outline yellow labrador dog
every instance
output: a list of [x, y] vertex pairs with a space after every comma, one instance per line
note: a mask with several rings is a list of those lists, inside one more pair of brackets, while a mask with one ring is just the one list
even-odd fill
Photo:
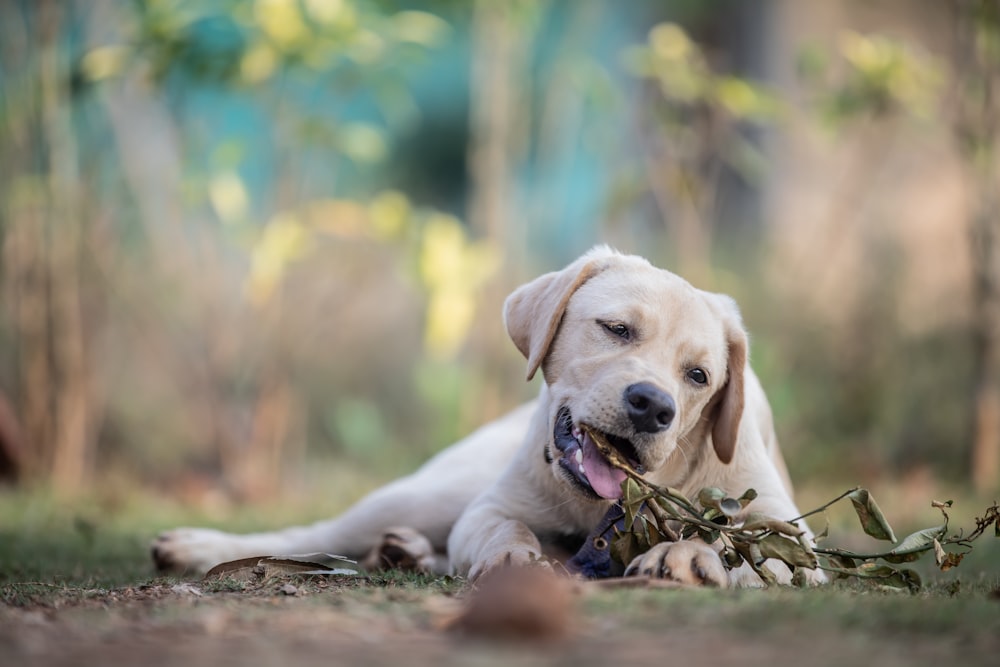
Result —
[[[434, 567], [434, 554], [446, 553], [448, 570], [474, 578], [496, 567], [529, 563], [542, 557], [544, 544], [583, 538], [598, 524], [620, 492], [624, 473], [608, 464], [582, 426], [600, 432], [652, 482], [676, 488], [693, 498], [705, 486], [719, 487], [734, 495], [754, 487], [759, 495], [747, 508], [787, 520], [798, 516], [765, 394], [747, 362], [748, 342], [736, 304], [728, 297], [698, 290], [682, 279], [641, 259], [598, 246], [561, 271], [546, 274], [516, 290], [505, 302], [504, 320], [512, 341], [527, 359], [529, 380], [540, 369], [545, 380], [537, 400], [484, 427], [431, 459], [415, 473], [376, 490], [335, 519], [274, 532], [239, 535], [204, 529], [181, 528], [164, 533], [153, 543], [153, 556], [159, 567], [204, 570], [222, 561], [251, 556], [327, 552], [359, 557], [378, 549], [403, 547], [425, 567]], [[723, 586], [760, 586], [760, 579], [746, 566], [726, 572], [716, 552], [705, 543], [690, 541], [660, 544], [634, 562], [631, 569], [680, 580]], [[768, 560], [767, 565], [783, 583], [792, 575], [783, 563]], [[821, 571], [806, 571], [811, 582], [824, 581]]]

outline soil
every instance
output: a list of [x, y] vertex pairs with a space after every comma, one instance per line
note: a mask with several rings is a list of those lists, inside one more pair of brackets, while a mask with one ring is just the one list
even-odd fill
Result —
[[[109, 590], [45, 589], [39, 584], [0, 607], [0, 664], [19, 666], [141, 664], [150, 667], [199, 664], [398, 665], [614, 665], [618, 664], [703, 665], [861, 664], [908, 667], [923, 664], [995, 665], [1000, 646], [995, 618], [965, 629], [959, 622], [937, 633], [915, 606], [896, 597], [866, 607], [893, 610], [891, 622], [852, 622], [849, 607], [835, 602], [829, 613], [812, 608], [831, 598], [798, 598], [801, 612], [770, 613], [788, 605], [766, 592], [648, 590], [623, 592], [557, 588], [534, 596], [534, 602], [519, 607], [516, 594], [478, 600], [490, 610], [490, 619], [529, 619], [495, 636], [468, 619], [476, 597], [455, 582], [398, 584], [356, 579], [312, 578], [297, 576], [246, 583], [231, 581], [156, 581], [143, 585]], [[978, 599], [975, 603], [1000, 618], [1000, 601]], [[559, 622], [541, 622], [536, 615], [563, 615]], [[549, 630], [532, 633], [533, 618]], [[506, 613], [494, 607], [511, 604]]]

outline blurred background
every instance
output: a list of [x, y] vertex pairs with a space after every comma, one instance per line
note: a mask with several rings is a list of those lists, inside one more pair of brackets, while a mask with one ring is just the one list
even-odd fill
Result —
[[503, 297], [524, 280], [561, 266], [599, 241], [639, 255], [739, 301], [752, 339], [752, 360], [773, 403], [780, 439], [797, 485], [891, 485], [923, 508], [939, 485], [989, 496], [1000, 489], [1000, 3], [988, 0], [632, 0], [623, 3], [588, 0], [5, 0], [0, 7], [0, 473], [6, 489], [49, 489], [64, 497], [126, 498], [137, 492], [196, 507], [223, 508], [320, 491], [338, 504], [414, 467], [447, 444], [536, 393], [499, 318]]

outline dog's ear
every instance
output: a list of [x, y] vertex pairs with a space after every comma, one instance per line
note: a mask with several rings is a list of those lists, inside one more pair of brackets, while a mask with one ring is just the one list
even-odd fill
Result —
[[616, 253], [605, 247], [598, 247], [578, 259], [563, 270], [545, 274], [515, 290], [506, 300], [504, 306], [504, 320], [509, 336], [528, 361], [527, 380], [531, 380], [543, 361], [556, 334], [568, 303], [574, 292], [589, 279], [606, 268]]
[[725, 310], [724, 319], [726, 328], [727, 354], [727, 382], [719, 391], [719, 397], [715, 406], [712, 433], [713, 446], [717, 456], [726, 465], [732, 461], [737, 443], [744, 407], [744, 378], [748, 352], [748, 337], [743, 327], [739, 312], [734, 301], [728, 297], [722, 297], [725, 302]]

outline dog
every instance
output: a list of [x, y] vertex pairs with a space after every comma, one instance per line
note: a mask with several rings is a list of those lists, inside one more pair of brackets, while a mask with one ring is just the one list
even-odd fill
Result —
[[[377, 561], [399, 551], [422, 568], [475, 578], [499, 568], [542, 562], [548, 545], [580, 543], [620, 496], [625, 473], [608, 463], [590, 436], [596, 430], [650, 481], [696, 497], [701, 487], [714, 486], [736, 495], [752, 487], [758, 495], [743, 512], [759, 512], [784, 520], [799, 517], [764, 391], [748, 363], [748, 340], [736, 302], [727, 296], [700, 290], [676, 275], [644, 260], [599, 245], [560, 271], [545, 274], [515, 290], [504, 303], [504, 323], [512, 341], [527, 360], [528, 381], [540, 370], [545, 378], [537, 398], [437, 454], [414, 473], [372, 492], [335, 519], [273, 532], [237, 535], [207, 529], [181, 528], [162, 533], [152, 544], [153, 559], [161, 569], [206, 570], [217, 563], [252, 556], [326, 552]], [[761, 586], [761, 579], [746, 564], [727, 571], [714, 547], [697, 540], [660, 543], [631, 563], [628, 571], [709, 586]], [[784, 563], [770, 559], [765, 564], [782, 584], [790, 582], [792, 573]], [[803, 570], [811, 584], [826, 580], [821, 570]]]

